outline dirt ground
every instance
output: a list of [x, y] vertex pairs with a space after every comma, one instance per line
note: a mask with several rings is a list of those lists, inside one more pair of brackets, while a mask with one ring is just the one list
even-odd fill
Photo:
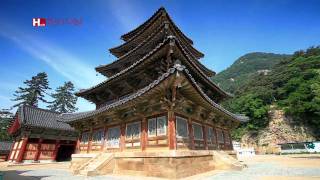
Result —
[[[246, 168], [241, 171], [214, 171], [187, 178], [186, 179], [238, 179], [245, 179], [252, 180], [250, 179], [275, 180], [273, 179], [282, 180], [297, 180], [320, 179], [320, 154], [312, 154], [308, 155], [258, 155], [253, 157], [240, 159], [243, 163], [248, 164], [248, 168]], [[4, 173], [4, 180], [38, 180], [40, 179], [45, 180], [78, 179], [119, 179], [140, 179], [143, 177], [117, 176], [113, 176], [111, 175], [86, 178], [82, 176], [73, 176], [69, 170], [70, 162], [61, 163], [29, 165], [10, 166], [5, 162], [0, 162], [0, 171]], [[144, 178], [145, 179], [154, 179], [152, 178]]]

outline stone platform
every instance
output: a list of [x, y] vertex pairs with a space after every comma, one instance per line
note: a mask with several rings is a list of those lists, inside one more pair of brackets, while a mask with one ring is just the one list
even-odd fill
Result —
[[[81, 174], [90, 176], [95, 175], [113, 174], [132, 175], [160, 177], [174, 179], [182, 178], [218, 169], [242, 169], [241, 165], [237, 165], [237, 160], [230, 156], [228, 152], [224, 152], [204, 150], [187, 150], [183, 151], [169, 150], [167, 151], [147, 152], [120, 152], [112, 153], [112, 158], [108, 157], [104, 158], [104, 153], [94, 155], [90, 154], [73, 154], [72, 159], [71, 168], [75, 174]], [[90, 172], [80, 173], [85, 171], [91, 164], [95, 164], [96, 169], [91, 169]]]

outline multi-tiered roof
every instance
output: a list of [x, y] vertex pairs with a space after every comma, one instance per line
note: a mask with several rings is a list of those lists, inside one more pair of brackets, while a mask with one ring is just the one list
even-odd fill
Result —
[[206, 68], [199, 60], [205, 55], [193, 47], [193, 41], [186, 36], [174, 23], [164, 8], [162, 7], [144, 23], [132, 31], [121, 36], [121, 39], [125, 41], [122, 45], [110, 49], [110, 53], [119, 58], [110, 64], [97, 66], [95, 70], [109, 78], [97, 85], [88, 89], [82, 90], [76, 94], [96, 104], [98, 110], [75, 114], [65, 114], [63, 118], [67, 121], [71, 121], [90, 117], [126, 103], [141, 96], [164, 81], [177, 71], [183, 72], [191, 85], [199, 94], [204, 99], [215, 108], [222, 112], [227, 114], [235, 120], [237, 117], [216, 104], [229, 95], [213, 83], [210, 78], [216, 73]]

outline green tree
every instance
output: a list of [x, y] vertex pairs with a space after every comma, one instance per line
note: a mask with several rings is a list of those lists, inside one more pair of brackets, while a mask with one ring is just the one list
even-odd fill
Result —
[[47, 102], [44, 98], [46, 91], [50, 89], [47, 75], [45, 72], [41, 72], [31, 78], [31, 80], [27, 80], [23, 82], [26, 86], [27, 87], [18, 87], [18, 91], [17, 89], [14, 94], [15, 98], [15, 99], [12, 100], [19, 102], [12, 107], [16, 107], [22, 104], [24, 104], [34, 106], [38, 106], [39, 101], [47, 103]]
[[6, 110], [0, 110], [0, 141], [6, 141], [11, 140], [13, 139], [9, 136], [8, 131], [7, 131], [13, 119], [13, 114]]
[[[320, 127], [320, 46], [315, 47], [311, 47], [306, 50], [301, 50], [296, 52], [291, 56], [284, 58], [274, 65], [270, 67], [270, 71], [267, 75], [255, 74], [252, 76], [247, 76], [237, 88], [233, 89], [234, 91], [235, 97], [224, 102], [223, 104], [225, 107], [233, 112], [242, 113], [246, 115], [250, 118], [249, 122], [243, 124], [232, 133], [234, 139], [240, 139], [242, 135], [249, 131], [252, 132], [257, 132], [265, 127], [269, 123], [268, 114], [268, 109], [271, 105], [275, 105], [285, 111], [287, 115], [291, 116], [297, 125], [305, 125], [313, 128], [317, 131]], [[236, 73], [240, 75], [249, 71], [240, 67], [238, 62], [230, 67], [228, 71], [223, 71], [222, 73], [220, 82], [226, 82], [228, 85], [228, 79], [222, 76], [224, 74], [232, 69]], [[262, 66], [253, 66], [248, 69], [252, 69], [252, 73]], [[246, 59], [243, 59], [239, 64], [244, 65]], [[320, 131], [315, 132], [320, 138]], [[273, 57], [269, 57], [268, 61], [272, 61]]]
[[54, 100], [52, 101], [48, 107], [49, 109], [62, 113], [73, 112], [77, 110], [77, 109], [75, 106], [77, 101], [77, 97], [74, 94], [74, 84], [69, 81], [70, 82], [65, 82], [63, 86], [58, 87], [52, 95], [51, 95]]

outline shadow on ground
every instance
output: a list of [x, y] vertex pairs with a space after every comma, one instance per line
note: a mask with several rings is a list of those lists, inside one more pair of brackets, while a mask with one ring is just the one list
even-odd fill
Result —
[[26, 176], [22, 174], [24, 174], [30, 172], [28, 171], [19, 171], [13, 170], [9, 170], [7, 171], [2, 171], [3, 175], [3, 180], [39, 180], [43, 178], [44, 178], [49, 176]]

